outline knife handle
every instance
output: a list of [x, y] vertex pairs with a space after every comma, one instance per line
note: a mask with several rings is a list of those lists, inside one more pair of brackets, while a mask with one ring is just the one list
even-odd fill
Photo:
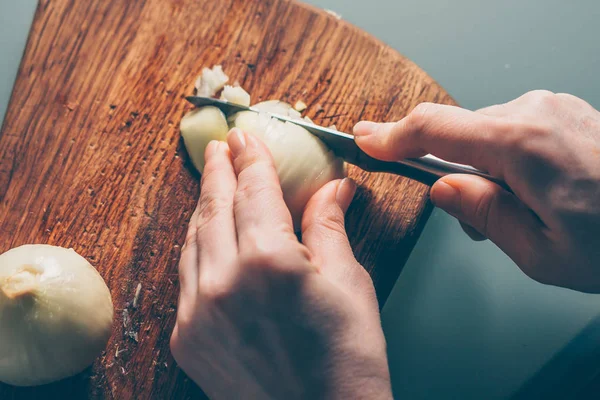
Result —
[[512, 193], [511, 189], [506, 182], [487, 173], [469, 166], [452, 163], [430, 156], [425, 156], [420, 158], [403, 160], [398, 162], [392, 162], [382, 161], [371, 158], [365, 162], [366, 170], [373, 172], [377, 172], [390, 173], [407, 177], [425, 184], [431, 186], [438, 180], [443, 177], [450, 174], [466, 174], [479, 176], [497, 184], [506, 190]]

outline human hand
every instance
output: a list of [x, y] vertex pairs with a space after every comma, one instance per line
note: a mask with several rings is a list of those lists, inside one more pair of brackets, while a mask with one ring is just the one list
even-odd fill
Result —
[[374, 157], [390, 161], [422, 156], [429, 153], [452, 162], [472, 165], [507, 181], [515, 196], [479, 176], [451, 175], [438, 181], [431, 189], [431, 199], [434, 204], [459, 219], [471, 237], [478, 240], [489, 238], [514, 260], [525, 273], [540, 282], [588, 292], [600, 292], [600, 113], [583, 100], [567, 94], [555, 94], [545, 91], [533, 91], [511, 102], [472, 112], [456, 107], [428, 103], [420, 104], [404, 119], [396, 123], [376, 124], [364, 121], [355, 126], [356, 143], [367, 153]]
[[369, 275], [354, 257], [344, 229], [344, 215], [351, 202], [356, 188], [351, 180], [330, 182], [313, 197], [307, 206], [302, 225], [302, 245], [294, 233], [290, 213], [285, 205], [272, 159], [266, 147], [254, 137], [235, 129], [228, 135], [228, 143], [211, 142], [207, 148], [200, 200], [191, 220], [179, 267], [181, 289], [176, 324], [171, 339], [172, 354], [182, 369], [213, 399], [248, 398], [305, 399], [392, 398], [385, 344], [375, 292]]

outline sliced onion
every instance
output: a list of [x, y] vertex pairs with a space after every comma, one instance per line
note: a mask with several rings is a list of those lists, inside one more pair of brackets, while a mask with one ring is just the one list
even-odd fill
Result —
[[282, 101], [276, 100], [269, 100], [267, 101], [261, 102], [254, 105], [253, 104], [253, 108], [259, 111], [271, 113], [280, 115], [285, 116], [289, 116], [289, 110], [293, 108], [291, 105]]
[[204, 97], [212, 97], [222, 89], [229, 80], [229, 77], [224, 72], [221, 66], [217, 65], [211, 69], [207, 68], [204, 68], [201, 75], [197, 79], [195, 85], [197, 92], [197, 96]]
[[204, 168], [205, 162], [204, 151], [209, 142], [213, 140], [225, 141], [229, 130], [226, 118], [222, 112], [216, 107], [204, 107], [192, 111], [185, 115], [180, 124], [180, 128], [183, 139], [191, 159], [194, 165], [201, 174]]
[[301, 102], [300, 100], [296, 102], [294, 106], [294, 109], [299, 112], [302, 112], [307, 109], [307, 105], [302, 101]]
[[251, 103], [251, 97], [242, 87], [238, 86], [225, 86], [221, 95], [221, 99], [227, 101], [231, 103], [237, 104], [248, 107]]

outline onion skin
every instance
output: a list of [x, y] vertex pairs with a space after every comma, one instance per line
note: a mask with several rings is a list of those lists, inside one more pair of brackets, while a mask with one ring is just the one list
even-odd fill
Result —
[[82, 257], [72, 250], [46, 245], [26, 245], [8, 251], [0, 256], [0, 381], [17, 386], [35, 386], [49, 383], [72, 376], [86, 369], [105, 348], [111, 333], [113, 318], [113, 307], [110, 292], [99, 273]]

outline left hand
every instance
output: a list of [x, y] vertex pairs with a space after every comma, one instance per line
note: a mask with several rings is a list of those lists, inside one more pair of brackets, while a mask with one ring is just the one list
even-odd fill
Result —
[[344, 227], [344, 214], [354, 195], [354, 184], [349, 180], [331, 182], [319, 191], [308, 204], [303, 221], [302, 245], [294, 234], [291, 215], [285, 204], [272, 159], [266, 147], [257, 138], [234, 129], [228, 137], [228, 144], [213, 142], [208, 146], [200, 200], [190, 222], [189, 231], [180, 261], [181, 290], [176, 324], [171, 340], [172, 353], [183, 370], [213, 399], [252, 398], [301, 399], [312, 398], [392, 398], [385, 346], [376, 297], [370, 276], [353, 256]]

